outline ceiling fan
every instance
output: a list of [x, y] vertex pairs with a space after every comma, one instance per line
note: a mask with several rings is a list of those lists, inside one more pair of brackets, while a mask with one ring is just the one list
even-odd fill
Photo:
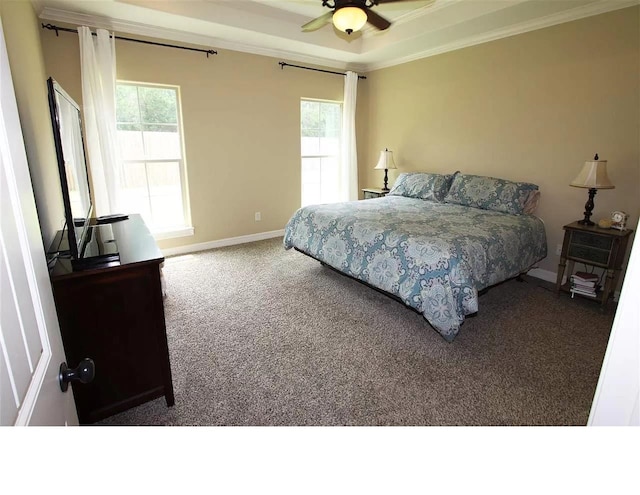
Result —
[[381, 3], [386, 3], [399, 2], [408, 0], [333, 0], [333, 4], [330, 0], [322, 0], [322, 6], [333, 10], [307, 23], [302, 26], [302, 31], [306, 32], [316, 30], [332, 21], [336, 28], [348, 34], [350, 34], [360, 29], [368, 22], [380, 30], [386, 30], [392, 23], [372, 10], [370, 8]]

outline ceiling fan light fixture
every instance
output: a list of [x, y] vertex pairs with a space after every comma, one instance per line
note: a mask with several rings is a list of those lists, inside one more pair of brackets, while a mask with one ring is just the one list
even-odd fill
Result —
[[349, 34], [359, 30], [367, 23], [367, 15], [365, 11], [358, 7], [349, 6], [337, 9], [332, 16], [332, 20], [335, 27], [339, 30]]

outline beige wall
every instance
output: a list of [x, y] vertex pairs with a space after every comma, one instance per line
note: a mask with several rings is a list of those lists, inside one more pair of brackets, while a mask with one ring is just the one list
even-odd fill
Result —
[[[632, 228], [640, 215], [640, 59], [639, 8], [633, 7], [369, 73], [358, 87], [358, 138], [360, 187], [381, 187], [382, 172], [373, 170], [380, 148], [392, 148], [400, 170], [390, 173], [391, 183], [401, 171], [464, 172], [538, 183], [543, 194], [538, 214], [546, 222], [550, 254], [540, 267], [556, 271], [555, 246], [562, 241], [562, 225], [581, 218], [588, 191], [567, 186], [585, 162], [596, 152], [609, 162], [610, 177], [617, 189], [598, 192], [593, 218], [597, 220], [616, 208], [630, 212]], [[281, 229], [300, 202], [299, 131], [299, 101], [301, 97], [341, 100], [343, 83], [342, 77], [290, 68], [281, 71], [277, 59], [223, 50], [208, 60], [203, 54], [118, 41], [118, 78], [129, 80], [180, 85], [181, 89], [188, 175], [194, 236], [160, 242], [163, 248]], [[52, 75], [81, 104], [78, 44], [75, 34], [44, 31], [28, 3], [2, 0], [2, 15], [44, 237], [49, 238], [61, 225], [63, 215], [46, 96], [45, 78]], [[262, 222], [254, 222], [254, 212], [262, 212]]]
[[[117, 41], [117, 78], [124, 80], [179, 85], [181, 94], [191, 214], [195, 236], [158, 242], [162, 248], [172, 247], [282, 229], [292, 214], [300, 205], [300, 97], [343, 100], [343, 77], [291, 68], [281, 69], [278, 59], [223, 50], [207, 59], [205, 54], [123, 41]], [[78, 40], [76, 34], [42, 31], [42, 44], [48, 72], [81, 104]], [[262, 219], [255, 223], [254, 213], [260, 211]]]
[[360, 126], [369, 125], [368, 140], [360, 154], [361, 162], [369, 165], [361, 172], [362, 186], [382, 187], [382, 172], [373, 170], [380, 149], [392, 149], [399, 170], [389, 173], [394, 178], [403, 171], [460, 172], [537, 183], [541, 190], [541, 202], [537, 214], [545, 221], [550, 253], [539, 267], [555, 272], [557, 268], [556, 245], [562, 242], [563, 225], [582, 218], [588, 190], [568, 186], [586, 160], [591, 160], [595, 152], [608, 161], [609, 175], [616, 189], [599, 191], [595, 198], [594, 220], [609, 216], [612, 210], [621, 209], [630, 214], [632, 227], [637, 224], [640, 210], [640, 9], [635, 7], [544, 29], [368, 73], [367, 120], [360, 119]]
[[40, 43], [39, 22], [29, 1], [0, 0], [0, 10], [21, 124], [34, 192], [44, 245], [48, 248], [57, 230], [64, 226], [64, 212], [49, 110], [46, 81], [47, 77]]

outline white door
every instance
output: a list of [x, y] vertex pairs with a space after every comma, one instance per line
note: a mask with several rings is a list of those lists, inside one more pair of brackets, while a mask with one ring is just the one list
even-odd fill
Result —
[[640, 291], [640, 242], [636, 236], [632, 248], [612, 328], [588, 422], [588, 426], [640, 426], [640, 308], [638, 303]]
[[0, 425], [78, 425], [71, 387], [63, 394], [58, 381], [59, 368], [64, 359], [64, 354], [35, 205], [2, 26], [0, 21], [0, 259]]

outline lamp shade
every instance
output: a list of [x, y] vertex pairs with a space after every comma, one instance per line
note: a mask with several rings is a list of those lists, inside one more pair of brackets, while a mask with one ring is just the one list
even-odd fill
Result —
[[382, 151], [381, 150], [379, 160], [375, 168], [379, 170], [390, 169], [395, 169], [397, 168], [394, 161], [392, 151], [386, 149]]
[[613, 189], [615, 187], [607, 176], [607, 160], [595, 160], [593, 161], [587, 161], [576, 178], [570, 183], [570, 186], [593, 189]]
[[332, 17], [333, 24], [338, 29], [349, 34], [362, 28], [367, 23], [367, 15], [361, 8], [350, 6], [340, 8], [335, 11]]

